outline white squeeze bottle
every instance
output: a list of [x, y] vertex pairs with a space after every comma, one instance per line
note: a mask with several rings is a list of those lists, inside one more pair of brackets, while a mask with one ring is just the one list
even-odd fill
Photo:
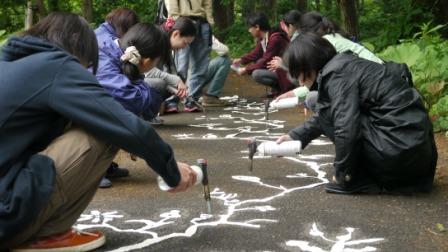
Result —
[[257, 151], [260, 155], [265, 156], [294, 156], [300, 153], [301, 151], [301, 141], [285, 141], [279, 144], [278, 144], [274, 141], [265, 141], [267, 142], [263, 142], [257, 147]]
[[270, 107], [276, 109], [283, 109], [292, 108], [298, 106], [299, 102], [299, 99], [296, 97], [289, 97], [291, 98], [286, 98], [278, 100], [275, 100], [270, 103]]
[[[195, 185], [201, 184], [203, 179], [203, 174], [202, 170], [199, 166], [193, 165], [191, 167], [193, 171], [196, 175], [196, 181]], [[157, 180], [159, 188], [163, 191], [167, 191], [171, 189], [173, 188], [171, 187], [167, 184], [166, 183], [161, 176], [158, 176]]]

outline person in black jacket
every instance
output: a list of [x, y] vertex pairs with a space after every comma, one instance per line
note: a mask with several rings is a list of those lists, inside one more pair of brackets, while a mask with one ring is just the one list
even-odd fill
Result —
[[412, 86], [412, 81], [407, 71], [407, 67], [394, 63], [380, 64], [360, 58], [350, 53], [337, 54], [334, 48], [328, 41], [313, 34], [299, 35], [284, 54], [291, 76], [299, 78], [306, 86], [317, 85], [318, 91], [317, 110], [315, 115], [306, 122], [278, 139], [278, 143], [292, 139], [301, 141], [303, 146], [323, 134], [333, 141], [336, 153], [334, 163], [335, 174], [332, 183], [326, 184], [325, 191], [332, 193], [378, 192], [383, 191], [429, 192], [432, 186], [437, 160], [437, 153], [431, 123], [419, 93]]
[[[18, 37], [10, 38], [2, 49], [0, 64], [0, 231], [0, 250], [5, 248], [27, 251], [51, 248], [55, 250], [85, 251], [97, 248], [105, 242], [104, 235], [99, 232], [82, 233], [71, 228], [92, 199], [99, 183], [119, 148], [126, 150], [139, 156], [173, 188], [172, 192], [184, 191], [195, 183], [196, 176], [188, 165], [176, 162], [173, 151], [148, 123], [123, 108], [97, 81], [86, 67], [91, 67], [95, 73], [98, 65], [98, 47], [95, 35], [85, 20], [77, 15], [68, 13], [53, 13]], [[169, 52], [161, 52], [149, 58], [143, 58], [138, 67], [146, 71], [156, 64], [161, 54]], [[157, 48], [169, 48], [159, 44]]]

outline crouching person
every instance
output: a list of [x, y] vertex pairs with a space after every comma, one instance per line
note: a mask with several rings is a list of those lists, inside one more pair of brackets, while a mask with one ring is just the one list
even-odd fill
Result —
[[129, 151], [138, 155], [173, 188], [172, 192], [184, 191], [195, 183], [196, 177], [188, 165], [176, 162], [172, 150], [147, 123], [125, 109], [108, 94], [87, 69], [91, 67], [95, 71], [98, 64], [98, 47], [95, 35], [85, 20], [75, 14], [65, 13], [52, 13], [20, 36], [9, 39], [2, 49], [2, 58], [0, 62], [0, 85], [3, 89], [0, 93], [0, 183], [0, 249], [11, 249], [15, 251], [45, 251], [49, 249], [56, 251], [88, 251], [101, 246], [105, 241], [104, 235], [96, 231], [84, 233], [73, 230], [72, 226], [87, 206], [94, 195], [99, 183], [119, 148]]
[[308, 87], [317, 81], [318, 91], [315, 115], [306, 122], [278, 139], [278, 142], [292, 139], [301, 141], [303, 146], [323, 134], [330, 138], [335, 145], [334, 175], [333, 182], [325, 186], [326, 192], [346, 194], [364, 192], [374, 193], [385, 190], [389, 192], [429, 192], [432, 187], [437, 159], [437, 152], [430, 120], [419, 93], [412, 86], [409, 78], [405, 78], [401, 68], [395, 63], [381, 64], [361, 58], [349, 52], [337, 54], [335, 48], [325, 39], [313, 34], [304, 34], [295, 39], [285, 54], [291, 75], [297, 78]]

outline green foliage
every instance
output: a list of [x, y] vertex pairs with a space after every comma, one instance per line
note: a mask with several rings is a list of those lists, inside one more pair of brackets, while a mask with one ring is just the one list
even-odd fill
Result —
[[375, 47], [381, 50], [390, 45], [396, 44], [400, 39], [412, 37], [415, 32], [418, 31], [419, 25], [422, 21], [428, 22], [433, 18], [431, 12], [427, 11], [416, 5], [414, 0], [373, 0], [369, 1], [365, 1], [364, 11], [361, 13], [360, 20], [361, 38], [362, 36], [363, 41], [367, 41], [375, 45]]
[[233, 25], [223, 30], [213, 30], [217, 38], [228, 46], [230, 51], [230, 56], [233, 58], [237, 58], [248, 52], [252, 48], [255, 46], [255, 42], [253, 38], [250, 34], [246, 25], [243, 21], [242, 18], [238, 18]]
[[402, 44], [390, 46], [379, 54], [383, 59], [394, 61], [400, 63], [406, 63], [409, 67], [412, 73], [415, 86], [422, 95], [426, 105], [429, 110], [432, 117], [435, 121], [434, 125], [436, 130], [448, 130], [448, 42], [440, 37], [436, 32], [444, 26], [431, 27], [430, 23], [426, 23], [421, 26], [421, 31], [415, 34], [414, 39], [404, 40]]
[[5, 43], [7, 39], [6, 32], [5, 30], [0, 30], [0, 46], [4, 44]]

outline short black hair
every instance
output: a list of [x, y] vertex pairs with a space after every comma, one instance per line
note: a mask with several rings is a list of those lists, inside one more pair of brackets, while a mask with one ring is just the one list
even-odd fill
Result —
[[257, 24], [261, 30], [264, 31], [270, 31], [271, 27], [269, 23], [269, 21], [267, 17], [264, 13], [259, 12], [250, 15], [247, 17], [246, 22], [249, 27], [255, 27]]
[[98, 67], [98, 45], [95, 33], [91, 28], [88, 22], [80, 16], [72, 13], [64, 12], [54, 12], [51, 13], [28, 30], [22, 33], [22, 36], [32, 36], [37, 37], [54, 44], [60, 47], [79, 59], [83, 63], [88, 63], [95, 74]]
[[[171, 48], [168, 36], [169, 35], [159, 27], [148, 23], [138, 23], [129, 29], [120, 41], [120, 48], [124, 51], [131, 46], [135, 46], [140, 53], [141, 57], [154, 59], [159, 58], [163, 61], [167, 61]], [[122, 62], [123, 73], [132, 81], [135, 81], [143, 77], [139, 71], [138, 67], [127, 61]]]
[[311, 76], [312, 72], [319, 72], [337, 53], [332, 44], [325, 39], [312, 33], [308, 33], [304, 34], [300, 34], [288, 47], [284, 55], [284, 60], [292, 77], [299, 78], [300, 74], [307, 78]]
[[123, 8], [118, 8], [113, 10], [109, 13], [107, 14], [106, 18], [106, 22], [110, 24], [114, 29], [118, 37], [119, 38], [120, 38], [134, 25], [138, 23], [139, 23], [139, 18], [136, 12], [135, 11], [125, 7], [121, 7]]
[[300, 20], [302, 15], [301, 12], [300, 12], [296, 10], [290, 10], [284, 15], [283, 20], [286, 25], [292, 25], [296, 28], [299, 29], [300, 25]]
[[341, 30], [337, 24], [328, 18], [324, 16], [318, 12], [314, 11], [310, 11], [302, 15], [300, 22], [300, 32], [306, 33], [311, 32], [316, 34], [322, 36], [329, 34], [338, 33], [345, 37], [345, 32]]

